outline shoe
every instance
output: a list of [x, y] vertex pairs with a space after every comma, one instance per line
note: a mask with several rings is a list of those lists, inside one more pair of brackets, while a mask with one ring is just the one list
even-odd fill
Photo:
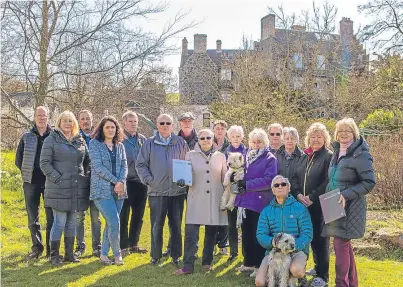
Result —
[[204, 270], [207, 272], [209, 272], [213, 270], [211, 265], [203, 265]]
[[227, 263], [231, 263], [236, 260], [238, 255], [232, 255], [227, 259]]
[[130, 251], [134, 253], [137, 253], [144, 254], [148, 252], [148, 250], [144, 248], [142, 248], [138, 246], [134, 246], [130, 248]]
[[115, 256], [114, 259], [114, 264], [118, 266], [120, 266], [124, 264], [122, 257], [122, 255], [118, 255], [120, 256]]
[[316, 276], [317, 274], [315, 268], [312, 268], [308, 270], [305, 272], [306, 275], [311, 276]]
[[76, 247], [76, 251], [75, 249], [74, 255], [78, 258], [82, 257], [84, 255], [86, 247], [85, 244], [81, 243], [82, 244], [78, 244]]
[[309, 285], [308, 281], [305, 276], [302, 278], [298, 279], [298, 285], [296, 286], [301, 287], [309, 287]]
[[328, 285], [329, 284], [320, 277], [316, 277], [316, 279], [315, 277], [311, 283], [311, 286], [314, 287], [324, 287]]
[[255, 269], [249, 276], [253, 278], [255, 278], [257, 273], [257, 268], [255, 268]]
[[52, 241], [50, 242], [51, 244], [50, 248], [51, 262], [52, 265], [56, 265], [57, 266], [62, 264], [63, 263], [59, 253], [60, 245], [60, 240], [58, 241]]
[[227, 248], [219, 248], [219, 250], [217, 254], [220, 255], [228, 255], [228, 253]]
[[95, 257], [100, 257], [101, 256], [101, 252], [100, 249], [95, 249], [94, 251], [93, 249], [92, 255]]
[[180, 269], [179, 269], [174, 272], [175, 275], [188, 275], [193, 273], [193, 271], [189, 270], [184, 267]]
[[73, 237], [65, 237], [64, 240], [65, 248], [65, 252], [64, 261], [67, 262], [71, 262], [76, 263], [81, 261], [75, 256], [73, 252], [74, 242], [75, 238]]
[[241, 265], [240, 267], [236, 268], [236, 271], [244, 272], [248, 272], [253, 271], [251, 272], [255, 271], [255, 267], [246, 267], [248, 266]]
[[160, 259], [158, 259], [152, 258], [150, 262], [153, 266], [155, 266], [159, 264], [160, 264]]
[[114, 263], [106, 256], [100, 255], [99, 257], [101, 262], [106, 265], [110, 265]]
[[37, 259], [42, 255], [43, 251], [42, 249], [42, 251], [38, 249], [33, 249], [31, 253], [28, 256], [29, 259]]
[[121, 256], [124, 256], [122, 257], [130, 255], [131, 253], [129, 248], [124, 248], [126, 249], [122, 249], [121, 252]]
[[162, 256], [165, 257], [169, 257], [171, 252], [171, 251], [172, 250], [168, 249], [162, 253]]
[[172, 258], [172, 264], [178, 267], [179, 267], [179, 266], [180, 261], [178, 257], [177, 259]]

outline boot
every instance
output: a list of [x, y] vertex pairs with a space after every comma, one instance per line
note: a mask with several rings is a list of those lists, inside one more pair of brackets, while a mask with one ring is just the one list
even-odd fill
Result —
[[74, 242], [75, 238], [73, 237], [66, 237], [64, 238], [65, 248], [65, 254], [64, 261], [67, 262], [80, 262], [80, 260], [75, 256], [73, 251], [74, 247]]
[[62, 263], [62, 261], [59, 255], [60, 244], [60, 240], [58, 241], [52, 241], [50, 242], [51, 246], [50, 247], [50, 251], [51, 261], [52, 265], [61, 265]]

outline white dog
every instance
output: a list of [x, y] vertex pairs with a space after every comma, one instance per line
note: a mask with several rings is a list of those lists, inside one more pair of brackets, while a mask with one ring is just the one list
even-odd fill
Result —
[[227, 210], [225, 209], [232, 210], [234, 207], [234, 203], [236, 194], [231, 193], [230, 188], [231, 190], [231, 185], [230, 178], [233, 173], [235, 173], [234, 177], [234, 181], [236, 182], [244, 178], [244, 158], [242, 154], [237, 152], [235, 153], [228, 153], [228, 163], [229, 169], [225, 175], [223, 184], [225, 188], [223, 195], [221, 199], [220, 208], [222, 210]]
[[279, 287], [296, 287], [297, 278], [293, 277], [289, 270], [291, 262], [291, 254], [295, 249], [295, 240], [293, 236], [288, 234], [282, 233], [278, 233], [273, 240], [273, 247], [269, 254], [268, 263], [268, 287], [275, 287], [277, 283]]

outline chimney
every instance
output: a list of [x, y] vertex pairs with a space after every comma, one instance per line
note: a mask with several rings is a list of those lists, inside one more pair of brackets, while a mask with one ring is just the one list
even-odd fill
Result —
[[296, 31], [306, 31], [306, 27], [302, 25], [293, 25], [292, 27], [291, 25], [291, 30]]
[[275, 36], [275, 15], [273, 14], [269, 14], [267, 15], [261, 19], [261, 40], [265, 40], [266, 39], [270, 37], [268, 36]]
[[207, 49], [207, 35], [205, 34], [195, 34], [194, 37], [194, 53], [206, 53]]
[[222, 52], [222, 48], [221, 50], [222, 45], [222, 41], [221, 40], [217, 40], [216, 43], [216, 48], [217, 52]]
[[353, 40], [354, 35], [353, 30], [353, 21], [350, 20], [350, 18], [343, 17], [341, 21], [340, 22], [340, 38], [343, 45], [350, 45]]
[[185, 36], [182, 41], [182, 54], [187, 55], [188, 53], [188, 42]]

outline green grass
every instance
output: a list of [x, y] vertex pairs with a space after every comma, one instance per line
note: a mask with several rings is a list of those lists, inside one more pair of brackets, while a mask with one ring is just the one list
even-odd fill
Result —
[[[214, 272], [206, 273], [202, 271], [200, 259], [196, 261], [195, 274], [188, 276], [177, 277], [172, 274], [176, 268], [168, 261], [163, 261], [161, 267], [153, 267], [149, 265], [149, 255], [132, 254], [124, 259], [125, 264], [121, 266], [104, 266], [94, 257], [84, 257], [80, 263], [74, 264], [66, 264], [61, 267], [52, 267], [44, 257], [37, 261], [28, 261], [26, 256], [30, 250], [30, 239], [24, 205], [24, 198], [21, 185], [21, 180], [18, 176], [18, 170], [13, 166], [14, 155], [10, 153], [2, 153], [1, 167], [2, 171], [1, 224], [1, 278], [2, 286], [145, 286], [196, 286], [200, 287], [215, 286], [219, 287], [254, 286], [253, 279], [233, 270], [241, 264], [241, 259], [228, 266], [226, 262], [227, 257], [215, 256], [214, 265]], [[356, 256], [360, 287], [403, 286], [403, 262], [388, 260], [372, 260], [367, 257]], [[149, 248], [150, 244], [149, 208], [145, 214], [144, 225], [140, 245]], [[330, 286], [334, 286], [334, 257], [332, 254], [330, 269]], [[387, 228], [387, 222], [377, 221], [371, 226], [375, 228]], [[87, 245], [90, 240], [89, 219], [87, 215], [86, 220], [86, 233]], [[202, 247], [203, 232], [198, 246]], [[44, 215], [41, 219], [42, 226], [45, 226]], [[166, 228], [164, 235], [166, 240], [168, 233]], [[312, 267], [311, 259], [308, 264], [308, 268]], [[41, 208], [41, 215], [45, 214]], [[198, 253], [201, 257], [201, 249]]]

